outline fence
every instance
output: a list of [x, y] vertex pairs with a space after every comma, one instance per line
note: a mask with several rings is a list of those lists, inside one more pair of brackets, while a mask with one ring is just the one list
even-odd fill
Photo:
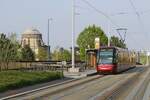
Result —
[[[15, 62], [8, 62], [7, 64], [5, 63], [1, 63], [0, 69], [3, 70], [29, 70], [33, 71], [31, 70], [35, 71], [48, 70], [54, 71], [59, 70], [64, 70], [68, 71], [68, 70], [71, 66], [71, 62], [69, 61], [65, 63], [61, 61], [19, 61]], [[81, 71], [86, 69], [86, 65], [85, 62], [76, 62], [76, 67], [79, 67]]]

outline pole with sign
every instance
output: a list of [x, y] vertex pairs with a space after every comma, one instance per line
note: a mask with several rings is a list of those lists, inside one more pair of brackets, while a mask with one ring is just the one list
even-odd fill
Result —
[[95, 49], [99, 49], [100, 47], [100, 39], [101, 38], [97, 37], [95, 39]]

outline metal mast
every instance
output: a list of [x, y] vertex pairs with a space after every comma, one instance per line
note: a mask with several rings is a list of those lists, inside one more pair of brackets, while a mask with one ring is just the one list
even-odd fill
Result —
[[74, 59], [75, 61], [74, 52], [74, 42], [75, 38], [74, 40], [75, 36], [75, 0], [72, 0], [72, 68], [75, 68], [75, 63]]
[[49, 33], [50, 21], [52, 21], [52, 18], [51, 18], [49, 19], [48, 20], [48, 28], [47, 39], [48, 51], [48, 62], [50, 59], [50, 42], [49, 37]]

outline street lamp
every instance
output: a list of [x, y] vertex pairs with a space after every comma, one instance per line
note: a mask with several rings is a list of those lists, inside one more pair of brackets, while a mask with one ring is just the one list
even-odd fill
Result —
[[75, 45], [74, 47], [75, 39], [75, 0], [72, 0], [72, 68], [69, 69], [70, 72], [78, 72], [79, 70], [79, 68], [75, 68], [75, 49], [74, 51], [75, 47], [74, 49]]
[[72, 3], [72, 68], [75, 68], [75, 62], [74, 59], [75, 61], [74, 52], [74, 44], [75, 30], [75, 0], [73, 0]]
[[50, 42], [49, 37], [49, 33], [50, 21], [52, 22], [53, 19], [51, 18], [49, 19], [48, 20], [48, 30], [47, 39], [48, 51], [48, 62], [50, 59]]

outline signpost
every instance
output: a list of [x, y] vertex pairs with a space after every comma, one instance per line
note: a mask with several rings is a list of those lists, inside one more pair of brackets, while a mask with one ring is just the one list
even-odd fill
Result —
[[97, 37], [95, 39], [95, 49], [99, 49], [100, 47], [100, 39], [101, 38]]

